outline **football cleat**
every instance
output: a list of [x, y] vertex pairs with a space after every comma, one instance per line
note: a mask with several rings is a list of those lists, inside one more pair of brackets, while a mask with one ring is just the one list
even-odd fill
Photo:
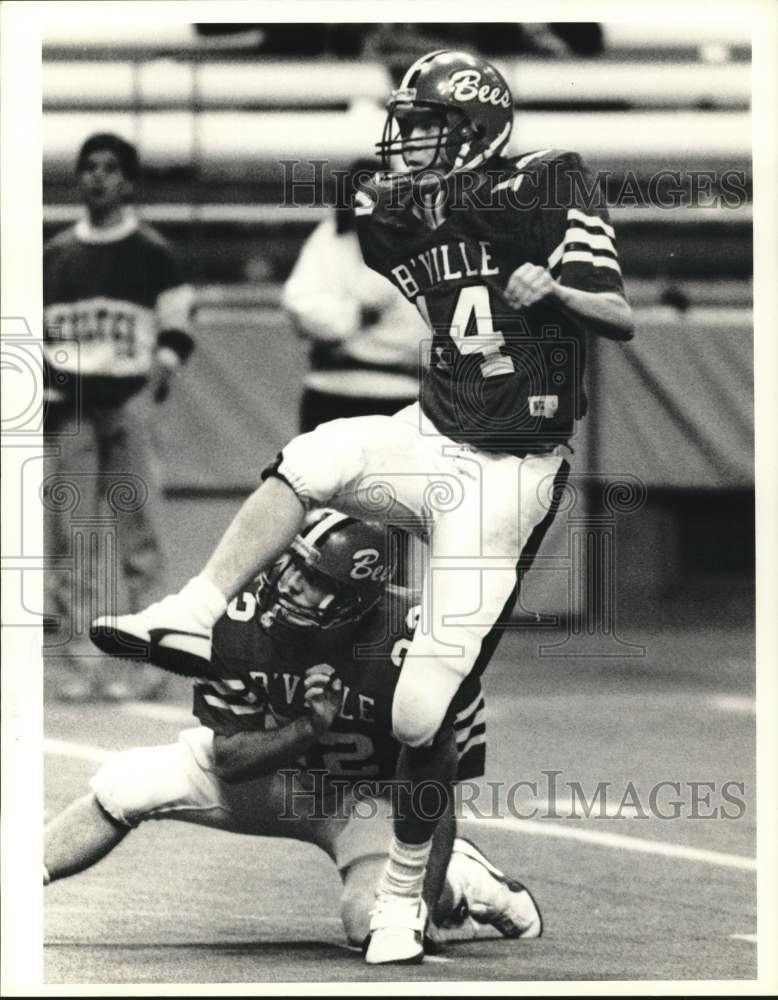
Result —
[[427, 908], [421, 896], [405, 897], [387, 893], [379, 893], [371, 917], [365, 960], [367, 964], [420, 964], [425, 955], [424, 938], [427, 921]]
[[540, 938], [543, 928], [542, 917], [532, 894], [522, 883], [508, 876], [490, 862], [475, 844], [464, 838], [456, 837], [454, 844], [449, 869], [462, 886], [467, 913], [475, 922], [492, 925], [505, 938], [518, 939]]
[[90, 627], [91, 641], [103, 652], [122, 659], [145, 661], [183, 676], [196, 677], [207, 675], [211, 657], [212, 630], [204, 627], [196, 620], [180, 595], [172, 595], [136, 614], [102, 616], [94, 620]]

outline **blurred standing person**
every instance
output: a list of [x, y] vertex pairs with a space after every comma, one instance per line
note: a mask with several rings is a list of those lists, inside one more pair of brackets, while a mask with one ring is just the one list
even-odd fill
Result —
[[[163, 557], [154, 519], [158, 499], [149, 422], [156, 417], [154, 406], [167, 398], [173, 376], [192, 352], [192, 288], [183, 282], [179, 261], [169, 244], [151, 227], [141, 223], [131, 204], [139, 171], [138, 153], [133, 145], [113, 133], [98, 133], [85, 140], [76, 159], [76, 176], [85, 214], [77, 223], [49, 241], [44, 248], [45, 436], [45, 478], [43, 490], [47, 568], [45, 585], [47, 650], [57, 668], [58, 696], [72, 700], [143, 695], [143, 676], [129, 673], [105, 687], [107, 672], [90, 669], [87, 625], [95, 610], [110, 601], [113, 582], [122, 575], [129, 604], [139, 609], [162, 588]], [[111, 552], [105, 527], [117, 526], [117, 551]]]
[[381, 167], [377, 161], [362, 159], [353, 162], [342, 184], [338, 185], [335, 211], [321, 222], [307, 239], [283, 291], [282, 306], [293, 321], [299, 334], [310, 343], [310, 369], [305, 378], [300, 414], [300, 431], [308, 432], [321, 423], [338, 418], [377, 414], [390, 416], [417, 398], [421, 342], [430, 334], [420, 315], [391, 283], [364, 264], [357, 237], [352, 202], [356, 182], [367, 179]]

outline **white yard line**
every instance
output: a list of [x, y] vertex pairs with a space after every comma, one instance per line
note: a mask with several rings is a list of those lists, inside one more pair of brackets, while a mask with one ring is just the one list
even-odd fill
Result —
[[116, 751], [88, 745], [50, 738], [44, 738], [43, 743], [44, 753], [84, 760], [97, 763], [102, 763]]
[[[576, 818], [584, 818], [582, 802], [570, 796], [560, 796], [552, 800], [528, 798], [515, 804], [522, 815], [512, 818], [531, 820], [545, 819], [556, 820], [567, 817]], [[604, 802], [604, 807], [601, 812], [598, 800], [592, 808], [592, 817], [597, 818], [609, 818], [632, 819], [640, 817], [640, 812], [636, 807], [616, 802]], [[479, 818], [466, 816], [466, 819]]]
[[[747, 871], [756, 871], [756, 860], [749, 857], [637, 837], [575, 827], [558, 822], [542, 822], [512, 818], [492, 818], [466, 817], [464, 822], [533, 836], [544, 836], [581, 842], [594, 846], [643, 853], [708, 864], [715, 866]], [[49, 738], [44, 740], [44, 752], [51, 754], [101, 763], [115, 751], [88, 745]]]
[[756, 871], [756, 860], [750, 857], [731, 854], [661, 841], [574, 827], [568, 824], [522, 820], [514, 818], [494, 818], [466, 817], [465, 822], [534, 836], [545, 836], [576, 841], [596, 846], [704, 863], [716, 866], [748, 871]]
[[[362, 948], [355, 946], [335, 942], [333, 946], [355, 955], [361, 955]], [[452, 960], [444, 956], [425, 955], [424, 964], [431, 963], [448, 963]]]
[[121, 705], [121, 710], [129, 714], [159, 721], [175, 723], [189, 723], [196, 724], [191, 710], [177, 705], [137, 702], [130, 702]]
[[754, 715], [756, 711], [756, 704], [752, 696], [724, 695], [711, 697], [709, 700], [709, 705], [719, 711], [738, 714], [747, 714]]
[[735, 933], [730, 935], [731, 939], [741, 940], [742, 941], [755, 944], [757, 943], [757, 935], [748, 933]]

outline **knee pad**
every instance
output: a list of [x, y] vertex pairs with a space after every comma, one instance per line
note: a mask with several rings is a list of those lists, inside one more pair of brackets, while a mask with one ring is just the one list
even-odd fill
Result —
[[165, 746], [137, 748], [117, 753], [108, 760], [91, 780], [90, 786], [102, 808], [117, 821], [132, 828], [142, 821], [189, 803], [196, 786], [191, 775], [196, 766], [190, 752], [182, 743]]
[[419, 747], [431, 745], [435, 738], [447, 713], [449, 702], [444, 695], [437, 697], [435, 691], [427, 692], [423, 698], [416, 693], [399, 693], [399, 686], [392, 704], [392, 724], [393, 734], [398, 741], [411, 747]]
[[395, 738], [410, 747], [419, 747], [431, 744], [449, 715], [450, 706], [462, 680], [462, 676], [442, 658], [421, 662], [406, 658], [395, 690], [392, 705], [392, 727]]
[[374, 439], [379, 427], [391, 418], [376, 416], [360, 418], [339, 419], [322, 424], [310, 432], [295, 437], [283, 449], [271, 471], [289, 484], [307, 509], [327, 503], [349, 483], [359, 477], [363, 469], [365, 445]]
[[137, 748], [115, 754], [104, 764], [90, 782], [90, 786], [100, 806], [113, 818], [120, 823], [132, 827], [137, 826], [151, 809], [152, 796], [146, 781], [148, 774], [145, 758], [145, 750]]

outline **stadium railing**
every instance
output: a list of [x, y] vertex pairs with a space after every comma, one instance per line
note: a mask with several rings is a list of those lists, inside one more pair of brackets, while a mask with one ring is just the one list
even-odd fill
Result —
[[[219, 58], [197, 61], [167, 58], [114, 61], [64, 60], [44, 62], [42, 80], [44, 109], [75, 107], [111, 110], [146, 108], [295, 108], [347, 107], [356, 95], [381, 105], [391, 86], [388, 72], [378, 63], [323, 60], [291, 62], [258, 58], [250, 62], [227, 61]], [[750, 95], [750, 66], [745, 63], [711, 64], [673, 61], [654, 64], [643, 59], [617, 64], [606, 61], [566, 60], [560, 63], [534, 59], [523, 59], [499, 64], [513, 90], [517, 107], [560, 104], [574, 106], [596, 104], [612, 107], [748, 108]]]
[[[114, 131], [137, 144], [146, 166], [157, 169], [197, 165], [214, 177], [245, 176], [247, 166], [259, 175], [269, 173], [280, 162], [325, 160], [340, 165], [370, 151], [381, 134], [384, 115], [379, 107], [362, 107], [352, 112], [275, 111], [50, 111], [44, 116], [43, 139], [45, 171], [50, 177], [72, 169], [73, 158], [83, 137], [97, 131]], [[516, 135], [522, 150], [560, 147], [579, 150], [595, 169], [631, 170], [644, 176], [659, 170], [750, 169], [751, 118], [747, 111], [524, 112], [517, 114]]]
[[[44, 54], [48, 59], [59, 56], [115, 58], [117, 52], [138, 53], [193, 54], [227, 50], [236, 52], [261, 51], [264, 32], [261, 22], [238, 34], [221, 37], [198, 34], [193, 24], [170, 24], [156, 19], [147, 23], [108, 23], [74, 24], [52, 18], [44, 28]], [[729, 58], [747, 58], [750, 51], [750, 26], [747, 18], [739, 17], [734, 8], [731, 16], [705, 19], [699, 16], [690, 21], [661, 16], [651, 21], [644, 18], [603, 23], [605, 58], [618, 59], [638, 55], [677, 57], [719, 62]]]

